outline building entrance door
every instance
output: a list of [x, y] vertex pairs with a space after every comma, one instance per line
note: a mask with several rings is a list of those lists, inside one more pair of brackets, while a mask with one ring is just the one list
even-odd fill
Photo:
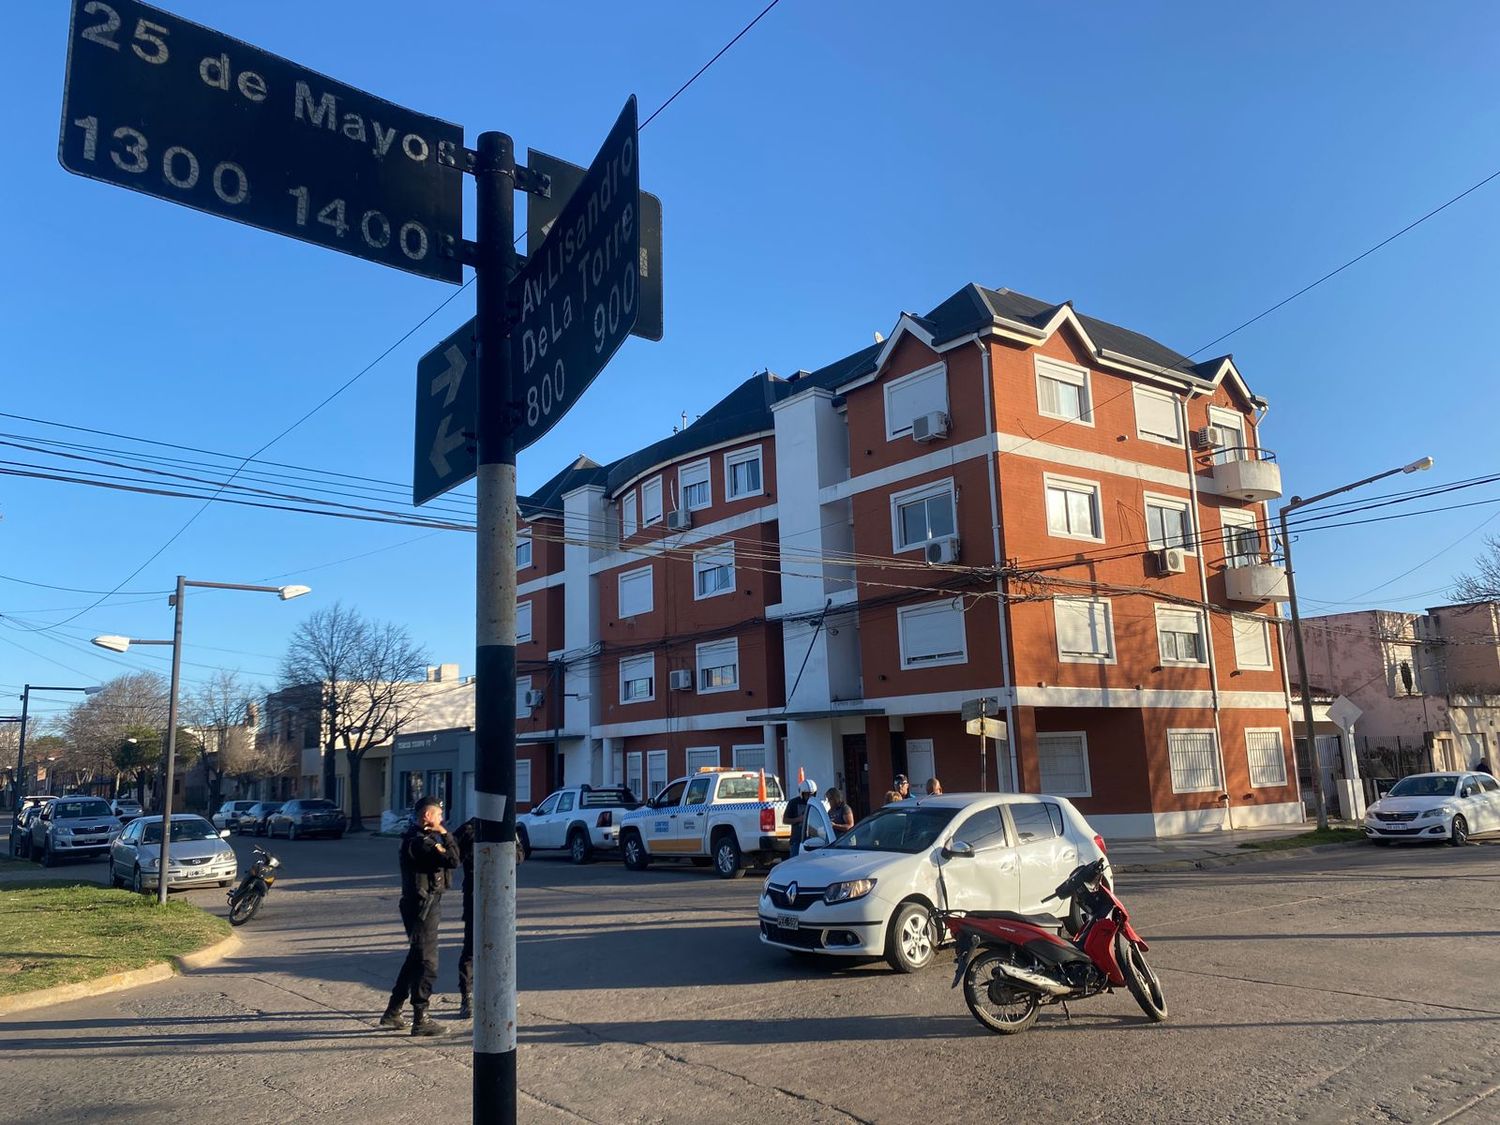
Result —
[[843, 786], [846, 798], [857, 820], [865, 818], [870, 810], [868, 756], [865, 735], [860, 734], [843, 735]]

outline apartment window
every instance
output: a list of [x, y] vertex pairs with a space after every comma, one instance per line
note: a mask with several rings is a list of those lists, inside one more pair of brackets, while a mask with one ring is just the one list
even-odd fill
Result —
[[527, 706], [526, 698], [532, 687], [531, 677], [519, 677], [516, 682], [515, 714], [518, 719], [530, 717], [531, 709]]
[[697, 684], [699, 693], [709, 693], [733, 690], [738, 687], [738, 639], [696, 645]]
[[1057, 796], [1072, 797], [1091, 797], [1086, 736], [1084, 732], [1038, 733], [1036, 737], [1041, 792]]
[[955, 505], [953, 482], [949, 479], [891, 496], [894, 550], [898, 552], [918, 549], [934, 539], [954, 535], [956, 530]]
[[1247, 457], [1244, 417], [1236, 412], [1210, 407], [1209, 418], [1210, 423], [1226, 431], [1225, 440], [1213, 455], [1213, 460], [1216, 465], [1230, 461], [1243, 460]]
[[1246, 734], [1247, 762], [1252, 787], [1279, 787], [1288, 784], [1281, 730], [1273, 728], [1265, 729], [1247, 729]]
[[653, 568], [649, 566], [620, 573], [618, 577], [618, 589], [619, 617], [622, 619], [651, 612], [654, 608], [653, 585]]
[[1044, 480], [1047, 518], [1049, 533], [1055, 536], [1102, 541], [1100, 490], [1098, 483], [1046, 476]]
[[637, 494], [634, 489], [622, 496], [621, 503], [622, 537], [628, 538], [636, 533], [638, 524]]
[[682, 509], [689, 511], [693, 511], [709, 507], [712, 502], [712, 495], [710, 475], [710, 463], [707, 459], [682, 467], [679, 471], [679, 489]]
[[1230, 567], [1241, 567], [1259, 564], [1262, 560], [1260, 535], [1253, 516], [1224, 510], [1221, 514], [1225, 554], [1225, 566]]
[[1177, 398], [1167, 393], [1138, 386], [1133, 389], [1138, 436], [1147, 440], [1177, 445], [1181, 445], [1182, 437]]
[[1147, 495], [1144, 501], [1149, 547], [1158, 550], [1170, 547], [1180, 548], [1191, 553], [1196, 553], [1196, 544], [1188, 501]]
[[1269, 622], [1262, 616], [1236, 616], [1232, 618], [1233, 637], [1237, 669], [1266, 670], [1272, 668], [1272, 659]]
[[731, 592], [735, 589], [734, 548], [732, 543], [696, 553], [694, 557], [694, 598], [699, 600]]
[[517, 569], [521, 570], [531, 566], [533, 558], [532, 541], [530, 536], [518, 537], [516, 549], [516, 560]]
[[667, 750], [653, 750], [647, 752], [647, 790], [646, 797], [653, 798], [665, 788], [667, 781]]
[[1202, 664], [1206, 662], [1206, 645], [1203, 616], [1199, 611], [1158, 607], [1156, 613], [1160, 658], [1164, 664]]
[[1168, 730], [1167, 737], [1173, 791], [1178, 793], [1222, 790], [1215, 735], [1213, 729], [1202, 730]]
[[888, 382], [884, 387], [887, 439], [892, 440], [911, 433], [914, 418], [934, 412], [948, 412], [948, 400], [945, 367], [941, 364]]
[[533, 640], [533, 632], [532, 615], [533, 607], [531, 601], [517, 602], [516, 613], [516, 638], [518, 643], [527, 642]]
[[1038, 356], [1035, 360], [1038, 412], [1044, 416], [1093, 425], [1089, 373], [1086, 369]]
[[964, 663], [967, 659], [964, 614], [961, 599], [946, 599], [941, 601], [898, 609], [898, 628], [902, 669], [908, 669]]
[[712, 747], [689, 748], [686, 752], [687, 773], [691, 775], [695, 774], [704, 767], [718, 767], [720, 759], [720, 752], [718, 746]]
[[620, 663], [620, 700], [622, 704], [654, 700], [654, 656], [649, 654], [644, 656], [622, 659]]
[[762, 451], [760, 446], [726, 453], [724, 458], [727, 498], [731, 500], [763, 494], [762, 472]]
[[632, 794], [641, 795], [644, 791], [643, 754], [638, 751], [627, 753], [626, 758], [626, 783]]
[[517, 760], [516, 765], [515, 800], [518, 804], [529, 804], [531, 800], [531, 762], [527, 760]]
[[1106, 599], [1056, 597], [1054, 607], [1059, 659], [1065, 662], [1113, 662], [1115, 658], [1113, 640], [1111, 603]]
[[732, 751], [732, 763], [735, 768], [745, 770], [760, 770], [765, 768], [766, 762], [765, 747], [758, 746], [733, 746]]
[[642, 526], [647, 527], [661, 521], [663, 515], [662, 500], [662, 483], [661, 478], [657, 477], [643, 485], [641, 489], [641, 499], [642, 507], [641, 520]]

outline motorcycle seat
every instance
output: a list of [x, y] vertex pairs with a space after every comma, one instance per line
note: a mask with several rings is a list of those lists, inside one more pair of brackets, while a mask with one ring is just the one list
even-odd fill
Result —
[[1004, 920], [1024, 923], [1055, 931], [1061, 929], [1062, 924], [1060, 920], [1049, 914], [1026, 914], [1017, 912], [990, 910], [976, 910], [966, 912], [965, 918], [981, 920]]

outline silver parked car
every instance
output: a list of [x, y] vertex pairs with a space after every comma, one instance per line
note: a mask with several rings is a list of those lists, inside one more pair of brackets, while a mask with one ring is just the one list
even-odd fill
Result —
[[242, 834], [248, 830], [253, 830], [256, 818], [248, 814], [258, 802], [251, 800], [226, 800], [214, 814], [211, 819], [216, 829], [227, 829], [233, 832]]
[[[168, 880], [168, 890], [210, 885], [227, 886], [237, 878], [237, 858], [225, 840], [229, 830], [217, 830], [207, 820], [195, 815], [172, 816]], [[159, 886], [159, 866], [162, 829], [160, 815], [134, 819], [113, 843], [110, 856], [110, 884], [116, 887], [127, 886], [140, 893]]]
[[59, 797], [43, 804], [40, 812], [31, 823], [31, 856], [49, 867], [66, 858], [99, 858], [107, 852], [121, 829], [119, 820], [113, 813], [108, 802], [101, 798], [84, 796]]

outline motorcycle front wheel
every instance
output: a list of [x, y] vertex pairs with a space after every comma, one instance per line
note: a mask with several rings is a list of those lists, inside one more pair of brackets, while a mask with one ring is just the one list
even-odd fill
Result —
[[231, 925], [236, 926], [241, 925], [251, 920], [259, 910], [264, 898], [264, 893], [259, 888], [251, 887], [239, 892], [231, 899], [228, 919]]
[[1038, 1015], [1040, 999], [1036, 993], [1015, 987], [1004, 975], [997, 972], [998, 967], [1012, 962], [1011, 952], [991, 950], [983, 953], [970, 962], [964, 978], [964, 992], [966, 1004], [973, 1015], [983, 1026], [999, 1034], [1016, 1034], [1030, 1027]]
[[1151, 1022], [1164, 1022], [1168, 1017], [1168, 1010], [1160, 980], [1147, 962], [1143, 952], [1124, 937], [1123, 932], [1115, 935], [1115, 956], [1130, 992]]

